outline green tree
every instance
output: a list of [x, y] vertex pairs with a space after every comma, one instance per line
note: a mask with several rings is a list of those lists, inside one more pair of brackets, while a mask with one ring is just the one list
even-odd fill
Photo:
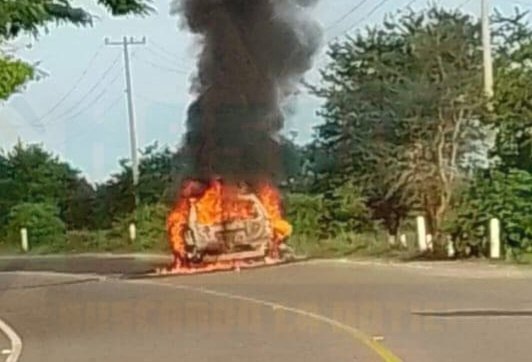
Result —
[[[184, 156], [179, 152], [174, 152], [167, 147], [160, 148], [155, 144], [145, 148], [141, 153], [139, 165], [139, 183], [137, 189], [140, 205], [150, 205], [159, 203], [166, 204], [171, 204], [175, 201], [175, 197], [181, 177], [186, 169], [186, 162]], [[100, 227], [110, 227], [114, 220], [124, 217], [132, 212], [134, 208], [134, 194], [131, 165], [128, 160], [120, 160], [121, 170], [115, 174], [106, 182], [97, 186], [96, 190], [95, 223]]]
[[[72, 5], [73, 1], [67, 0], [0, 0], [0, 38], [7, 39], [13, 38], [25, 32], [37, 35], [40, 29], [46, 26], [50, 23], [69, 23], [82, 26], [91, 24], [92, 18], [89, 12], [80, 7], [76, 7]], [[111, 14], [119, 16], [131, 14], [140, 15], [147, 15], [152, 9], [149, 5], [150, 0], [95, 0], [96, 3], [108, 9]]]
[[[72, 1], [66, 0], [0, 0], [0, 45], [16, 37], [22, 33], [29, 33], [37, 37], [40, 29], [50, 24], [57, 24], [68, 23], [80, 26], [86, 26], [92, 24], [92, 17], [89, 12], [82, 8], [73, 6]], [[33, 78], [33, 70], [31, 65], [0, 52], [0, 100], [6, 100], [24, 84]], [[128, 14], [145, 15], [152, 11], [149, 0], [95, 0], [96, 3], [104, 7], [113, 15], [119, 16]]]
[[532, 171], [532, 106], [530, 88], [532, 80], [532, 68], [529, 60], [532, 55], [532, 30], [525, 20], [526, 14], [517, 13], [510, 17], [505, 17], [501, 14], [497, 14], [494, 20], [496, 53], [495, 64], [495, 95], [492, 101], [493, 110], [484, 116], [495, 134], [495, 143], [491, 153], [493, 161], [489, 170], [478, 173], [457, 202], [455, 216], [450, 220], [449, 229], [458, 250], [463, 250], [466, 245], [487, 251], [487, 229], [491, 218], [501, 219], [503, 241], [506, 248], [514, 254], [532, 250]]
[[525, 251], [532, 251], [532, 174], [526, 171], [517, 169], [510, 169], [503, 172], [496, 170], [491, 170], [480, 172], [462, 195], [456, 207], [454, 218], [450, 219], [447, 227], [455, 243], [456, 249], [464, 255], [466, 246], [488, 253], [488, 230], [490, 219], [497, 218], [501, 221], [502, 236], [503, 244], [507, 249], [515, 254]]
[[0, 228], [6, 223], [6, 216], [11, 208], [20, 203], [49, 203], [60, 207], [60, 215], [69, 227], [80, 227], [88, 222], [87, 215], [90, 215], [91, 206], [90, 201], [93, 192], [92, 187], [87, 181], [80, 177], [79, 172], [66, 163], [61, 161], [55, 156], [47, 152], [39, 145], [26, 145], [19, 143], [8, 153], [0, 156]]
[[22, 203], [13, 207], [10, 211], [8, 217], [8, 223], [6, 228], [7, 232], [7, 240], [11, 243], [15, 244], [20, 242], [20, 232], [21, 228], [26, 228], [28, 232], [28, 238], [32, 246], [41, 245], [56, 245], [60, 244], [64, 241], [66, 229], [64, 224], [59, 215], [59, 210], [55, 205], [48, 203]]
[[359, 186], [375, 216], [383, 221], [391, 234], [396, 233], [400, 222], [410, 211], [419, 210], [428, 218], [429, 232], [438, 235], [452, 199], [455, 184], [484, 136], [479, 130], [479, 119], [483, 108], [479, 27], [473, 19], [457, 11], [433, 7], [418, 13], [410, 12], [388, 20], [384, 24], [332, 45], [329, 51], [331, 64], [321, 72], [324, 86], [313, 89], [315, 94], [325, 99], [325, 104], [321, 112], [326, 122], [317, 129], [316, 145], [327, 153], [330, 164], [324, 175], [322, 189], [326, 194], [325, 199], [334, 199], [335, 189], [346, 183], [354, 183]]
[[530, 88], [532, 81], [532, 67], [530, 63], [532, 56], [532, 30], [525, 20], [526, 13], [517, 13], [512, 17], [507, 17], [497, 14], [494, 22], [498, 26], [496, 30], [497, 38], [497, 54], [495, 71], [496, 89], [493, 105], [494, 111], [488, 119], [496, 132], [496, 140], [492, 155], [496, 160], [500, 168], [507, 170], [513, 168], [524, 170], [532, 173], [532, 92]]
[[286, 211], [287, 209], [286, 217], [293, 227], [295, 235], [302, 236], [309, 236], [313, 237], [317, 236], [317, 232], [320, 228], [320, 221], [323, 211], [323, 198], [320, 196], [315, 196], [302, 193], [291, 193], [286, 196], [285, 201]]
[[0, 100], [6, 100], [12, 94], [16, 92], [28, 81], [32, 79], [34, 74], [33, 69], [30, 65], [19, 60], [17, 60], [10, 56], [4, 55], [0, 52]]
[[96, 203], [96, 192], [93, 186], [87, 180], [76, 175], [67, 180], [68, 188], [65, 192], [65, 198], [60, 202], [61, 211], [61, 215], [68, 228], [77, 230], [88, 229], [92, 229], [97, 226], [95, 221], [96, 217], [95, 213]]

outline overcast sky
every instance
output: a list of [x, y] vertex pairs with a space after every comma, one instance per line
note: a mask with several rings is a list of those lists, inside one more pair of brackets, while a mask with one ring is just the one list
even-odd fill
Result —
[[[104, 37], [119, 41], [124, 35], [147, 39], [147, 45], [132, 47], [133, 87], [140, 149], [156, 141], [161, 145], [177, 145], [184, 130], [184, 113], [189, 102], [189, 78], [194, 69], [195, 54], [198, 50], [190, 36], [179, 28], [179, 19], [169, 14], [169, 0], [153, 0], [158, 13], [145, 18], [130, 17], [123, 19], [111, 18], [91, 0], [79, 0], [78, 3], [88, 7], [99, 18], [91, 28], [76, 28], [72, 26], [52, 27], [35, 41], [26, 36], [17, 40], [17, 56], [33, 62], [39, 62], [39, 69], [47, 73], [42, 79], [30, 83], [24, 91], [14, 96], [5, 104], [0, 104], [0, 149], [10, 149], [18, 138], [25, 142], [40, 143], [79, 169], [92, 181], [103, 181], [118, 168], [118, 160], [129, 156], [129, 147], [123, 71], [122, 48], [104, 46]], [[385, 14], [400, 10], [412, 2], [408, 0], [368, 0], [350, 15], [349, 11], [361, 0], [322, 0], [312, 12], [326, 29], [325, 40], [382, 20]], [[310, 141], [313, 127], [321, 121], [315, 114], [319, 106], [319, 101], [304, 93], [294, 106], [295, 112], [288, 117], [285, 131], [297, 131], [299, 144]], [[451, 7], [463, 5], [464, 10], [478, 15], [480, 11], [480, 0], [442, 0], [438, 3]], [[507, 12], [519, 3], [532, 9], [532, 0], [513, 1], [505, 0], [491, 0], [496, 7]], [[323, 51], [316, 60], [316, 65], [309, 75], [310, 79], [317, 80], [317, 70], [324, 60]], [[419, 8], [427, 4], [426, 0], [413, 1], [412, 7]]]

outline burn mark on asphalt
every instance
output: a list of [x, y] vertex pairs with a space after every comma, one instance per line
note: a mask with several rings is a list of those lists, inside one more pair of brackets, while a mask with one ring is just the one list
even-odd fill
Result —
[[16, 285], [10, 286], [6, 288], [0, 288], [0, 292], [16, 290], [20, 290], [35, 289], [43, 288], [58, 287], [71, 285], [82, 284], [97, 282], [101, 281], [101, 278], [88, 278], [84, 279], [80, 279], [69, 281], [58, 282], [52, 283], [46, 283], [26, 285]]
[[451, 318], [471, 318], [494, 317], [532, 317], [532, 310], [450, 310], [448, 311], [425, 311], [413, 312], [412, 314], [419, 316], [426, 317]]

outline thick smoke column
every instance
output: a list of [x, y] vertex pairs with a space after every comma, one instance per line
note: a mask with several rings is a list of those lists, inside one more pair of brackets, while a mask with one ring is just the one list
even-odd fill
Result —
[[188, 29], [202, 37], [202, 48], [192, 89], [198, 96], [188, 110], [187, 129], [183, 147], [192, 162], [192, 176], [204, 179], [218, 176], [231, 181], [267, 179], [275, 179], [281, 172], [279, 133], [283, 126], [282, 102], [292, 93], [302, 76], [311, 66], [311, 61], [321, 42], [321, 27], [309, 17], [309, 10], [318, 0], [175, 0], [175, 10], [182, 15]]

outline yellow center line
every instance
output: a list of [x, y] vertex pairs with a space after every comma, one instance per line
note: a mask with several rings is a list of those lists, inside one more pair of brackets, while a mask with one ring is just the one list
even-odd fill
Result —
[[243, 301], [271, 308], [274, 310], [279, 310], [288, 312], [316, 320], [342, 330], [348, 333], [355, 339], [369, 348], [374, 352], [385, 362], [402, 362], [402, 360], [386, 347], [380, 343], [356, 328], [322, 315], [272, 302], [230, 293], [222, 292], [210, 289], [203, 288], [184, 285], [174, 285], [160, 282], [137, 280], [132, 280], [131, 283], [135, 283], [155, 285], [204, 294], [234, 300]]

